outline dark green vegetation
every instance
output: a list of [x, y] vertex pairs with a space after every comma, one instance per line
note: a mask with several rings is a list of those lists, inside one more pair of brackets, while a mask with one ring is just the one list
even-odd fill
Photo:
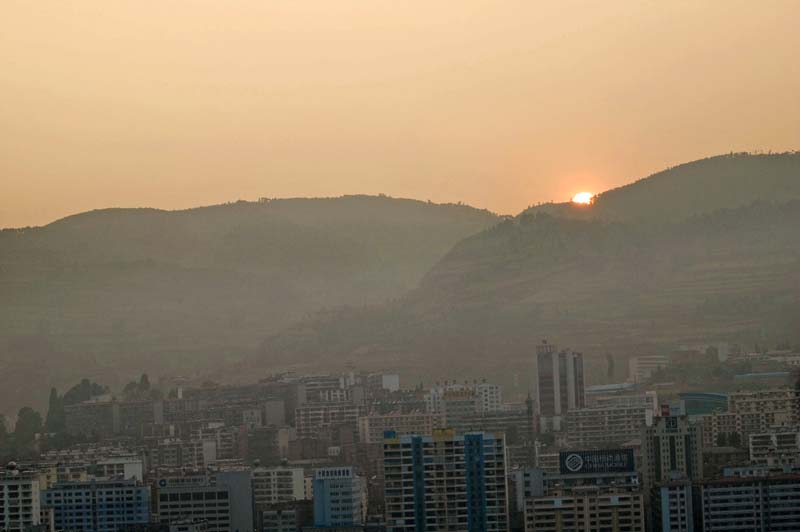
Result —
[[462, 241], [426, 275], [419, 287], [400, 300], [368, 308], [348, 308], [317, 315], [265, 341], [255, 367], [299, 363], [389, 366], [421, 376], [445, 378], [454, 374], [501, 376], [518, 369], [523, 375], [531, 371], [533, 346], [544, 338], [582, 349], [591, 356], [589, 381], [603, 381], [594, 372], [605, 373], [604, 354], [609, 351], [629, 355], [655, 353], [676, 344], [727, 340], [771, 344], [800, 341], [800, 154], [751, 156], [724, 156], [684, 165], [602, 195], [594, 206], [557, 208], [554, 204], [537, 207]]
[[[5, 463], [11, 460], [34, 458], [39, 452], [51, 449], [60, 449], [76, 443], [81, 443], [87, 440], [67, 434], [65, 428], [65, 407], [111, 392], [109, 388], [85, 379], [84, 378], [61, 396], [55, 387], [51, 389], [44, 422], [40, 413], [28, 406], [21, 407], [16, 415], [16, 421], [11, 432], [7, 418], [0, 413], [0, 462]], [[146, 380], [146, 375], [142, 375], [142, 380]]]
[[357, 305], [374, 304], [406, 293], [459, 240], [495, 224], [498, 218], [489, 212], [458, 205], [441, 205], [382, 197], [352, 196], [332, 199], [267, 200], [255, 203], [246, 202], [172, 212], [149, 209], [113, 209], [89, 212], [60, 220], [45, 227], [0, 231], [0, 411], [10, 414], [23, 403], [41, 407], [41, 391], [70, 383], [84, 376], [119, 387], [145, 370], [157, 375], [195, 375], [250, 354], [267, 333], [275, 332], [320, 309], [344, 304]]

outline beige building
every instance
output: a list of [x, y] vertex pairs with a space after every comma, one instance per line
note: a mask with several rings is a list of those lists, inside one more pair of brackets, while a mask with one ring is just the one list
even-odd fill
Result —
[[568, 412], [566, 418], [566, 437], [568, 448], [577, 449], [585, 449], [609, 447], [615, 447], [639, 437], [643, 428], [652, 425], [653, 419], [653, 411], [648, 405], [643, 403], [624, 406], [604, 406], [575, 409]]
[[399, 435], [413, 434], [422, 435], [430, 435], [434, 429], [443, 428], [443, 416], [439, 414], [431, 414], [417, 411], [406, 414], [395, 412], [387, 414], [372, 414], [360, 417], [358, 421], [359, 438], [362, 443], [373, 444], [382, 443], [385, 431], [392, 431]]
[[277, 503], [305, 499], [304, 472], [302, 468], [289, 468], [277, 467], [273, 468], [257, 467], [252, 470], [252, 480], [253, 500], [256, 511], [264, 510]]
[[705, 428], [704, 445], [709, 446], [715, 445], [720, 434], [738, 434], [742, 445], [747, 445], [750, 435], [786, 430], [800, 425], [800, 406], [797, 391], [792, 388], [780, 388], [761, 390], [736, 392], [729, 395], [728, 402], [728, 411], [709, 414], [703, 417]]
[[357, 424], [358, 418], [366, 414], [364, 405], [347, 402], [332, 402], [330, 403], [308, 403], [296, 408], [295, 413], [296, 430], [298, 438], [308, 438], [319, 437], [321, 432], [325, 431], [337, 425], [348, 423]]
[[645, 528], [644, 506], [642, 494], [637, 492], [615, 491], [608, 492], [593, 489], [585, 491], [574, 491], [567, 494], [530, 498], [525, 500], [525, 532], [552, 532], [573, 531], [592, 532], [615, 531], [644, 532]]

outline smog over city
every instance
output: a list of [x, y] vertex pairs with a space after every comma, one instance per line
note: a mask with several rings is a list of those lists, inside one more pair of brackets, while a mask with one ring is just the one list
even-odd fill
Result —
[[38, 2], [7, 0], [0, 16], [0, 532], [665, 532], [800, 531], [800, 3], [795, 1], [557, 2], [280, 1]]

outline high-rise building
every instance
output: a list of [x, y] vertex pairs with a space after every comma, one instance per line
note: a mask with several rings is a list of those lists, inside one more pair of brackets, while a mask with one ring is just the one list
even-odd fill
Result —
[[384, 470], [387, 529], [391, 532], [410, 532], [420, 530], [483, 532], [494, 531], [505, 531], [509, 529], [505, 438], [502, 434], [479, 433], [456, 434], [454, 430], [435, 430], [431, 436], [411, 435], [399, 436], [388, 434], [384, 442]]
[[567, 350], [558, 351], [556, 345], [543, 341], [537, 348], [537, 401], [541, 425], [540, 429], [545, 432], [562, 430], [562, 418], [571, 409], [581, 408], [585, 407], [585, 398], [582, 354]]
[[645, 427], [641, 434], [641, 468], [644, 485], [648, 491], [660, 484], [679, 478], [686, 478], [695, 481], [703, 479], [703, 428], [701, 423], [691, 423], [689, 417], [684, 415], [665, 415], [654, 418], [653, 426]]
[[754, 478], [725, 478], [704, 483], [701, 488], [702, 502], [702, 520], [704, 532], [795, 532], [800, 530], [800, 475], [790, 474], [781, 476]]
[[694, 523], [695, 519], [692, 482], [685, 478], [668, 482], [661, 485], [658, 492], [658, 499], [653, 501], [654, 510], [657, 515], [654, 520], [656, 525], [660, 526], [660, 532], [695, 532]]
[[83, 482], [72, 482], [58, 483], [43, 491], [41, 497], [43, 506], [52, 509], [55, 530], [80, 530], [84, 532], [115, 532], [120, 529], [150, 523], [150, 493], [149, 488], [134, 480], [111, 480], [101, 481], [92, 480]]
[[276, 503], [305, 499], [304, 480], [304, 473], [302, 468], [291, 468], [277, 467], [271, 468], [257, 467], [252, 470], [252, 480], [253, 500], [256, 512]]
[[549, 473], [537, 468], [526, 470], [518, 475], [517, 490], [518, 509], [524, 510], [525, 531], [533, 532], [556, 532], [574, 530], [598, 532], [608, 530], [625, 530], [631, 532], [644, 532], [645, 526], [644, 499], [635, 467], [634, 454], [631, 449], [606, 449], [608, 450], [567, 451], [559, 453], [559, 468], [557, 473]]
[[11, 532], [21, 532], [29, 528], [40, 524], [40, 484], [36, 473], [21, 471], [12, 463], [7, 471], [0, 472], [0, 530]]
[[365, 487], [361, 477], [355, 474], [352, 467], [331, 467], [316, 470], [314, 475], [313, 490], [314, 512], [314, 526], [319, 527], [351, 527], [363, 524], [365, 506]]

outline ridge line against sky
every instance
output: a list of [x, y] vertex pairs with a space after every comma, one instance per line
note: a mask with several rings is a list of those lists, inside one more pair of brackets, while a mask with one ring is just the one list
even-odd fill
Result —
[[7, 1], [0, 28], [0, 176], [0, 227], [39, 226], [72, 213], [118, 205], [177, 209], [229, 200], [292, 196], [313, 197], [359, 193], [458, 202], [500, 213], [515, 213], [536, 202], [567, 201], [576, 192], [609, 190], [662, 169], [713, 154], [754, 150], [786, 151], [800, 147], [800, 67], [798, 60], [800, 1], [776, 0], [766, 5], [742, 1], [643, 3], [615, 0], [599, 3], [466, 0], [457, 4], [343, 0], [323, 3], [240, 1], [223, 5], [213, 1], [140, 3], [87, 0], [69, 5]]

